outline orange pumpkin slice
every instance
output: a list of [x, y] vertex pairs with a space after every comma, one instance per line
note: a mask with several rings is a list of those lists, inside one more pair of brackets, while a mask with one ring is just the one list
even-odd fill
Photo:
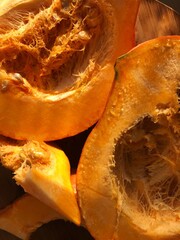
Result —
[[[116, 58], [134, 46], [134, 28], [139, 4], [140, 0], [114, 0], [110, 1], [106, 0], [60, 1], [58, 0], [49, 1], [36, 13], [33, 12], [18, 22], [18, 28], [12, 26], [9, 30], [9, 25], [7, 20], [7, 31], [4, 25], [0, 35], [0, 134], [16, 139], [41, 140], [51, 140], [58, 139], [77, 134], [95, 123], [101, 115], [104, 109], [112, 84], [114, 77], [114, 64]], [[13, 19], [13, 11], [8, 10], [9, 14]], [[14, 15], [17, 17], [16, 10]], [[2, 22], [4, 15], [1, 16]]]
[[77, 174], [77, 188], [80, 208], [87, 227], [96, 240], [136, 240], [179, 239], [180, 229], [180, 118], [179, 110], [180, 106], [179, 100], [180, 78], [180, 36], [167, 37], [169, 36], [148, 41], [119, 58], [116, 64], [116, 80], [105, 111], [101, 119], [89, 136], [83, 150]]
[[25, 191], [29, 193], [52, 208], [65, 218], [73, 222], [78, 225], [80, 224], [80, 216], [79, 209], [77, 203], [75, 194], [71, 183], [70, 176], [70, 165], [68, 159], [63, 151], [49, 145], [35, 141], [22, 142], [20, 141], [11, 140], [1, 136], [0, 145], [0, 158], [3, 165], [4, 166], [14, 171], [14, 178], [17, 184], [21, 185]]
[[26, 194], [20, 198], [4, 209], [0, 211], [0, 229], [4, 230], [20, 238], [21, 239], [27, 240], [34, 231], [42, 225], [50, 221], [57, 219], [64, 218], [64, 216], [62, 216], [43, 203], [37, 199], [30, 195]]

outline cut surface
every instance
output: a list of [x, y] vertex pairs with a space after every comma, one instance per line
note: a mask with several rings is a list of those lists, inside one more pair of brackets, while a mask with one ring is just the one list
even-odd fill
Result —
[[0, 229], [4, 230], [20, 238], [21, 239], [27, 240], [34, 231], [42, 225], [50, 221], [57, 219], [63, 218], [63, 216], [62, 216], [52, 209], [35, 198], [29, 195], [24, 195], [13, 203], [4, 209], [0, 211]]
[[[124, 209], [130, 217], [137, 214], [136, 224], [146, 231], [151, 232], [153, 227], [153, 231], [159, 234], [163, 229], [163, 234], [167, 234], [173, 227], [171, 222], [174, 222], [179, 232], [179, 227], [178, 220], [180, 216], [180, 150], [180, 115], [176, 113], [170, 121], [165, 115], [158, 116], [158, 119], [153, 119], [146, 117], [129, 130], [117, 141], [114, 154], [115, 163], [117, 163], [116, 169], [119, 168], [119, 173], [116, 171], [120, 183], [123, 187], [124, 197], [126, 208]], [[167, 228], [167, 222], [171, 225]]]
[[[90, 134], [84, 147], [77, 173], [77, 189], [82, 215], [89, 230], [96, 239], [138, 240], [179, 239], [180, 229], [180, 153], [180, 126], [179, 103], [180, 69], [180, 36], [173, 36], [154, 39], [138, 46], [118, 60], [116, 64], [116, 81], [106, 108], [102, 118]], [[111, 203], [107, 209], [102, 201]], [[108, 234], [107, 226], [112, 231]], [[102, 215], [106, 218], [103, 222]]]
[[65, 218], [73, 222], [78, 225], [80, 224], [80, 216], [79, 209], [77, 203], [75, 194], [73, 188], [71, 184], [70, 175], [70, 167], [68, 159], [64, 153], [64, 152], [49, 145], [35, 141], [17, 141], [6, 138], [1, 136], [0, 147], [0, 159], [3, 165], [8, 168], [14, 171], [14, 178], [18, 184], [22, 186], [24, 190], [32, 195], [52, 208]]
[[[30, 139], [53, 140], [73, 135], [87, 128], [96, 122], [99, 118], [105, 106], [112, 84], [114, 77], [114, 71], [113, 66], [117, 57], [134, 46], [134, 27], [139, 4], [139, 0], [127, 2], [123, 0], [120, 2], [117, 0], [110, 1], [102, 0], [64, 1], [54, 0], [52, 1], [42, 1], [43, 6], [39, 7], [39, 11], [30, 13], [24, 16], [19, 13], [19, 18], [15, 26], [8, 22], [7, 17], [12, 15], [16, 16], [16, 4], [6, 14], [1, 16], [2, 20], [4, 16], [8, 26], [1, 25], [0, 44], [0, 117], [0, 133], [7, 136], [18, 139]], [[27, 1], [27, 6], [31, 3], [33, 1]], [[133, 7], [130, 15], [130, 10], [129, 6]], [[18, 8], [22, 7], [19, 1]], [[36, 4], [40, 3], [36, 0]]]
[[[52, 5], [36, 14], [35, 16], [29, 17], [28, 22], [16, 30], [1, 35], [1, 57], [2, 67], [8, 74], [10, 73], [15, 74], [15, 78], [20, 78], [16, 80], [27, 81], [32, 87], [44, 92], [50, 93], [52, 90], [56, 95], [56, 91], [60, 92], [68, 87], [69, 90], [76, 88], [74, 83], [81, 84], [81, 80], [90, 79], [88, 74], [92, 74], [92, 67], [94, 70], [95, 64], [92, 58], [92, 63], [89, 63], [89, 58], [94, 52], [100, 48], [104, 48], [101, 50], [104, 54], [105, 47], [103, 42], [97, 46], [97, 38], [104, 39], [100, 35], [100, 28], [102, 21], [105, 21], [97, 3], [92, 1], [82, 1], [61, 3], [61, 1], [55, 0]], [[105, 56], [99, 56], [98, 61], [97, 68]], [[87, 70], [87, 74], [84, 72], [88, 64], [90, 64]], [[92, 44], [90, 49], [88, 44]], [[9, 55], [5, 59], [5, 54]]]

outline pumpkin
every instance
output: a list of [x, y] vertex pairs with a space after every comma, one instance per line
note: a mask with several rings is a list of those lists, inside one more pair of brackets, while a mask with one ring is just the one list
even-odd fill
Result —
[[[35, 10], [25, 11], [25, 7], [32, 6], [33, 0], [28, 0], [23, 3], [16, 0], [13, 6], [12, 1], [4, 2], [11, 5], [1, 13], [0, 36], [0, 134], [20, 140], [24, 139], [45, 141], [59, 139], [76, 134], [86, 129], [95, 123], [100, 117], [103, 111], [110, 92], [114, 77], [114, 64], [117, 57], [130, 49], [134, 46], [134, 30], [137, 12], [140, 0], [131, 0], [127, 1], [123, 0], [105, 0], [61, 1], [57, 0], [47, 1], [42, 1], [42, 5], [38, 0], [33, 2], [38, 6], [42, 6]], [[16, 19], [15, 23], [11, 22], [14, 17]]]
[[0, 160], [3, 165], [7, 168], [11, 169], [14, 173], [14, 178], [17, 184], [22, 186], [25, 191], [41, 201], [53, 209], [62, 216], [78, 225], [80, 225], [81, 220], [79, 210], [77, 203], [76, 196], [71, 183], [70, 174], [70, 166], [69, 161], [63, 151], [47, 144], [35, 141], [18, 141], [14, 140], [1, 136], [0, 141]]
[[32, 196], [27, 194], [25, 194], [3, 210], [0, 210], [0, 229], [4, 230], [20, 238], [21, 239], [27, 240], [33, 232], [43, 224], [56, 219], [63, 218], [65, 217], [63, 216], [62, 216], [55, 211], [51, 208], [44, 204], [40, 201]]
[[86, 226], [96, 240], [166, 240], [179, 240], [180, 236], [180, 126], [179, 102], [180, 98], [180, 36], [166, 36], [147, 41], [119, 58], [116, 63], [116, 79], [106, 108], [102, 117], [90, 134], [84, 146], [77, 172], [77, 189], [80, 208]]

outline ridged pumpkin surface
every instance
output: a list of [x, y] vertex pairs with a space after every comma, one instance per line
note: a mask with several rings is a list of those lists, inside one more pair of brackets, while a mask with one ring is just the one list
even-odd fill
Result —
[[[51, 1], [43, 1], [39, 8], [39, 1], [35, 2], [38, 7], [29, 13], [24, 10], [26, 6], [28, 10], [28, 3], [32, 5], [33, 1], [27, 1], [27, 5], [15, 2], [13, 6], [5, 12], [1, 12], [0, 37], [0, 134], [17, 139], [53, 140], [77, 134], [95, 123], [101, 115], [104, 109], [112, 84], [114, 77], [114, 64], [116, 58], [134, 46], [134, 29], [139, 2], [139, 0], [114, 0], [110, 1], [106, 0], [100, 0], [66, 1], [55, 0]], [[13, 22], [12, 23], [12, 19], [17, 19]]]
[[117, 60], [116, 67], [116, 80], [104, 114], [88, 138], [83, 149], [77, 174], [77, 186], [79, 201], [83, 218], [87, 227], [96, 240], [164, 240], [180, 240], [180, 124], [179, 106], [180, 70], [180, 36], [168, 37], [168, 36], [149, 41], [137, 47]]

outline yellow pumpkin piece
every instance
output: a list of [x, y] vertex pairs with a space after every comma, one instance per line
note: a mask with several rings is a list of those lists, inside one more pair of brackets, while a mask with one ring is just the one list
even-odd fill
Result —
[[180, 105], [180, 36], [167, 36], [151, 40], [144, 43], [118, 59], [116, 65], [116, 80], [105, 111], [101, 119], [89, 136], [84, 146], [77, 173], [77, 193], [82, 216], [88, 229], [96, 240], [180, 240], [180, 234], [180, 115], [179, 111]]
[[80, 216], [79, 209], [77, 203], [75, 194], [73, 188], [71, 184], [70, 175], [70, 165], [68, 159], [64, 153], [64, 152], [56, 148], [46, 144], [42, 142], [32, 141], [22, 141], [11, 140], [2, 136], [1, 135], [0, 144], [0, 155], [1, 163], [6, 167], [14, 171], [14, 178], [17, 184], [21, 185], [25, 191], [51, 207], [61, 215], [78, 225], [80, 224]]
[[[0, 34], [0, 134], [13, 138], [21, 140], [52, 140], [74, 135], [86, 129], [95, 123], [99, 118], [103, 111], [109, 95], [114, 77], [114, 65], [116, 58], [134, 46], [134, 30], [137, 12], [140, 0], [98, 0], [89, 0], [65, 1], [53, 0], [46, 3], [45, 6], [35, 13], [31, 13], [25, 18], [19, 19], [20, 24], [18, 28], [8, 28], [8, 21], [6, 21], [8, 30], [3, 26], [4, 33]], [[10, 14], [13, 19], [13, 5]], [[0, 21], [3, 21], [3, 14]], [[16, 10], [14, 15], [17, 17]]]
[[58, 219], [64, 218], [64, 216], [62, 216], [40, 201], [32, 196], [27, 194], [25, 194], [3, 210], [0, 210], [0, 229], [4, 230], [24, 240], [28, 240], [32, 232], [33, 232], [42, 225], [50, 221]]

